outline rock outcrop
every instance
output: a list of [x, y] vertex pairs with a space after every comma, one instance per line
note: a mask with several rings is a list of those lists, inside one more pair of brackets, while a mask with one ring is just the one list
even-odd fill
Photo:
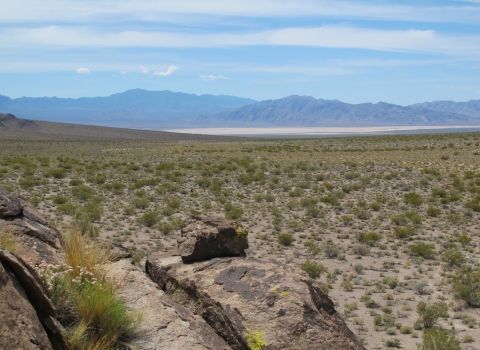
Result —
[[53, 349], [49, 337], [60, 337], [61, 327], [56, 318], [56, 311], [47, 294], [42, 282], [37, 275], [35, 271], [20, 258], [12, 253], [0, 247], [0, 313], [1, 317], [0, 328], [0, 349]]
[[202, 216], [198, 216], [186, 220], [181, 227], [181, 236], [178, 240], [178, 249], [183, 262], [196, 261], [226, 256], [245, 256], [245, 249], [248, 249], [247, 231], [243, 229], [239, 223], [227, 220]]
[[119, 283], [118, 293], [124, 300], [129, 310], [133, 312], [141, 313], [143, 317], [138, 336], [132, 345], [137, 349], [154, 350], [159, 349], [182, 350], [186, 349], [193, 350], [226, 350], [231, 349], [200, 316], [194, 314], [187, 308], [176, 303], [168, 296], [139, 268], [133, 265], [129, 259], [123, 259], [112, 264], [108, 269], [108, 276]]
[[269, 345], [263, 348], [271, 350], [282, 349], [364, 349], [336, 312], [332, 301], [306, 273], [299, 269], [283, 264], [247, 258], [216, 258], [209, 261], [183, 264], [181, 257], [177, 255], [157, 253], [149, 257], [146, 264], [146, 270], [151, 279], [177, 302], [187, 307], [196, 306], [192, 311], [199, 315], [235, 350], [248, 350], [249, 334], [262, 331], [264, 341]]
[[[131, 312], [142, 314], [142, 319], [138, 336], [131, 345], [136, 349], [247, 350], [259, 344], [263, 350], [297, 349], [334, 349], [351, 350], [364, 349], [336, 312], [332, 301], [310, 277], [300, 269], [276, 262], [245, 258], [245, 251], [248, 247], [247, 233], [237, 222], [205, 217], [195, 217], [184, 222], [177, 250], [171, 250], [149, 256], [145, 266], [147, 274], [132, 263], [130, 252], [120, 245], [113, 245], [112, 250], [114, 257], [106, 273], [118, 286], [118, 292]], [[57, 263], [61, 239], [60, 233], [33, 207], [20, 196], [0, 189], [0, 230], [8, 231], [17, 237], [18, 256], [0, 247], [0, 313], [2, 317], [0, 324], [0, 349], [53, 349], [51, 339], [60, 339], [62, 327], [56, 320], [56, 312], [41, 281], [29, 264]], [[61, 342], [55, 342], [55, 348], [61, 348]]]
[[0, 187], [0, 229], [11, 233], [18, 238], [18, 254], [27, 262], [32, 265], [36, 265], [44, 262], [53, 264], [58, 262], [57, 252], [61, 244], [61, 236], [58, 230], [48, 223], [44, 216], [21, 196], [15, 193], [9, 192]]

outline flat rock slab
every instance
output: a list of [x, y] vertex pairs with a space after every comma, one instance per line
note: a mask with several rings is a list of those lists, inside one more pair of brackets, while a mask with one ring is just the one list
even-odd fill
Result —
[[219, 218], [214, 218], [202, 216], [199, 216], [185, 220], [181, 228], [181, 236], [178, 240], [178, 250], [184, 263], [209, 259], [217, 257], [240, 256], [245, 256], [245, 249], [248, 249], [247, 231], [241, 227], [239, 223]]
[[108, 270], [108, 276], [120, 284], [118, 293], [125, 301], [129, 311], [141, 313], [143, 317], [138, 336], [132, 345], [135, 349], [146, 350], [166, 349], [173, 350], [228, 350], [232, 349], [224, 340], [215, 333], [200, 316], [194, 314], [186, 307], [182, 306], [175, 302], [168, 296], [139, 268], [133, 265], [130, 260], [124, 259], [111, 264]]
[[336, 313], [332, 301], [310, 277], [300, 269], [283, 264], [252, 259], [238, 258], [218, 258], [207, 261], [183, 265], [181, 258], [167, 253], [157, 253], [147, 258], [146, 271], [153, 281], [157, 282], [160, 287], [176, 301], [185, 306], [196, 304], [195, 313], [202, 316], [206, 321], [234, 350], [249, 350], [247, 334], [253, 332], [263, 332], [266, 344], [265, 350], [296, 349], [365, 349]]

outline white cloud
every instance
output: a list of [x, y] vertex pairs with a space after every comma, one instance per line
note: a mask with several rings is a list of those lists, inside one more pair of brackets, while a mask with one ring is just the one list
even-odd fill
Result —
[[200, 78], [204, 81], [208, 81], [219, 80], [228, 79], [230, 78], [220, 75], [216, 75], [218, 76], [212, 75], [200, 75]]
[[155, 71], [153, 74], [157, 76], [169, 76], [173, 74], [173, 73], [179, 69], [179, 67], [172, 65], [170, 65], [167, 70], [168, 71], [161, 72], [163, 71]]
[[[212, 18], [223, 16], [279, 17], [317, 16], [341, 18], [350, 18], [437, 22], [448, 22], [453, 21], [462, 23], [466, 21], [475, 22], [480, 21], [480, 9], [474, 5], [458, 6], [412, 6], [393, 4], [378, 1], [312, 0], [293, 1], [289, 0], [201, 0], [186, 0], [164, 1], [140, 0], [133, 2], [128, 0], [79, 1], [75, 0], [2, 0], [2, 10], [0, 14], [0, 23], [21, 22], [40, 22], [71, 21], [76, 23], [96, 21], [100, 23], [104, 20], [123, 20], [127, 19], [150, 22], [178, 21], [178, 16], [190, 16], [211, 23]], [[468, 0], [472, 4], [477, 4], [480, 0]]]
[[[124, 47], [128, 48], [141, 47], [173, 48], [178, 47], [204, 48], [221, 47], [252, 46], [297, 46], [339, 48], [351, 48], [384, 51], [440, 53], [456, 56], [480, 56], [480, 35], [465, 35], [447, 36], [432, 30], [392, 30], [374, 29], [346, 26], [296, 27], [255, 32], [241, 33], [197, 34], [166, 32], [155, 32], [127, 31], [107, 34], [97, 32], [81, 27], [66, 27], [49, 26], [49, 27], [21, 29], [10, 29], [0, 30], [0, 48], [40, 46], [52, 47]], [[153, 74], [162, 76], [169, 75], [174, 72], [176, 68], [170, 68], [165, 72], [158, 72]]]
[[149, 70], [145, 67], [144, 66], [140, 66], [139, 68], [141, 72], [141, 73], [148, 74], [149, 72]]
[[81, 67], [77, 69], [76, 68], [76, 72], [80, 74], [91, 74], [90, 70], [86, 68]]
[[124, 75], [128, 74], [128, 71], [120, 71], [120, 74]]

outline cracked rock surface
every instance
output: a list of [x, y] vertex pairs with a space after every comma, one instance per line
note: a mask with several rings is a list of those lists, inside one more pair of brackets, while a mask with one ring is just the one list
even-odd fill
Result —
[[266, 350], [295, 349], [365, 349], [337, 314], [332, 301], [308, 275], [300, 269], [276, 262], [242, 258], [216, 258], [211, 260], [189, 264], [183, 264], [180, 256], [167, 253], [157, 253], [149, 257], [146, 264], [147, 273], [173, 300], [187, 307], [191, 307], [193, 312], [201, 316], [234, 350], [248, 350], [247, 333], [262, 331], [267, 345]]
[[143, 314], [138, 337], [133, 344], [136, 349], [154, 350], [158, 349], [185, 350], [227, 350], [232, 348], [225, 341], [216, 334], [200, 316], [194, 314], [187, 308], [175, 302], [158, 287], [140, 268], [133, 265], [129, 259], [123, 259], [112, 264], [108, 269], [108, 276], [120, 284], [117, 294], [124, 299], [129, 310]]

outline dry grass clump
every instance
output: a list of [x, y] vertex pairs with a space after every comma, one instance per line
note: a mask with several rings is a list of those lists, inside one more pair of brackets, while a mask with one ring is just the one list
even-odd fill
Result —
[[15, 237], [10, 231], [2, 229], [0, 229], [0, 246], [11, 252], [15, 253], [17, 249], [17, 241]]
[[74, 228], [64, 236], [62, 249], [66, 264], [60, 265], [52, 265], [42, 264], [38, 270], [39, 274], [45, 282], [51, 294], [51, 298], [58, 311], [60, 321], [66, 329], [64, 336], [70, 349], [120, 349], [125, 347], [126, 343], [133, 337], [141, 319], [140, 315], [129, 314], [122, 299], [116, 295], [117, 286], [105, 277], [105, 267], [110, 256], [110, 251], [81, 235], [79, 228]]

